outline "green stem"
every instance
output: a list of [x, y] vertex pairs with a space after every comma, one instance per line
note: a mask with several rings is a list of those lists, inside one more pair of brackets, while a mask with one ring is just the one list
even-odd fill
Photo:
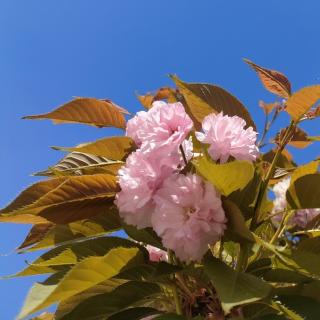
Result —
[[254, 215], [250, 225], [251, 230], [255, 229], [259, 220], [259, 214], [263, 199], [268, 187], [269, 181], [273, 176], [276, 168], [277, 163], [281, 155], [281, 154], [289, 140], [291, 134], [293, 129], [295, 128], [295, 122], [291, 121], [290, 125], [287, 129], [282, 140], [280, 142], [275, 155], [266, 175], [261, 185], [256, 203], [254, 213]]
[[[172, 288], [172, 292], [176, 309], [176, 313], [179, 315], [183, 315], [182, 307], [176, 284], [175, 281], [176, 274], [175, 276], [174, 274], [172, 281], [173, 279]], [[168, 250], [168, 259], [169, 263], [174, 265], [175, 264], [174, 259], [174, 255], [172, 251], [173, 250]]]
[[236, 271], [241, 272], [245, 270], [247, 265], [248, 259], [249, 247], [245, 244], [240, 244], [240, 249], [237, 261], [236, 267]]

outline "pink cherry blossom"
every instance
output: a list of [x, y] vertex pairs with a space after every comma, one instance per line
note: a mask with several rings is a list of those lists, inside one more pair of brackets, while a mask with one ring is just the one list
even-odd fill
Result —
[[170, 153], [172, 148], [177, 148], [185, 139], [193, 127], [193, 123], [190, 117], [186, 113], [182, 103], [174, 103], [168, 104], [162, 101], [156, 101], [148, 111], [144, 111], [138, 112], [136, 116], [128, 121], [127, 125], [126, 134], [134, 140], [138, 147], [139, 147], [145, 152], [149, 152], [156, 148], [161, 148], [165, 150], [165, 153]]
[[143, 154], [140, 149], [130, 155], [127, 159], [125, 166], [120, 169], [118, 173], [121, 190], [116, 197], [115, 203], [119, 209], [120, 216], [129, 224], [135, 225], [139, 228], [143, 228], [151, 226], [151, 215], [154, 209], [154, 205], [152, 197], [155, 191], [161, 184], [163, 180], [173, 172], [173, 169], [167, 166], [161, 164], [161, 159], [150, 159]]
[[165, 251], [153, 246], [149, 245], [147, 245], [146, 248], [149, 253], [149, 257], [150, 261], [154, 262], [167, 261], [167, 254]]
[[195, 261], [200, 260], [207, 250], [209, 245], [217, 241], [223, 234], [226, 227], [226, 219], [219, 194], [211, 184], [202, 180], [199, 176], [192, 174], [174, 174], [165, 179], [161, 188], [154, 194], [155, 208], [154, 213], [152, 216], [152, 224], [154, 229], [161, 238], [165, 247], [173, 250], [178, 258], [182, 261]]
[[[274, 216], [272, 220], [275, 225], [278, 225], [282, 219], [285, 209], [286, 211], [287, 206], [286, 193], [290, 185], [290, 176], [287, 176], [276, 184], [274, 185], [273, 189], [274, 195], [275, 193], [275, 198], [273, 202], [273, 207], [272, 214], [280, 213]], [[310, 209], [303, 209], [297, 210], [291, 218], [289, 222], [291, 224], [299, 226], [301, 228], [305, 228], [308, 223], [309, 222], [320, 213], [320, 208], [312, 208]]]
[[210, 144], [208, 151], [210, 155], [215, 161], [220, 160], [221, 163], [225, 163], [229, 158], [231, 156], [239, 160], [255, 161], [258, 155], [258, 149], [255, 143], [257, 134], [252, 127], [245, 129], [246, 123], [243, 119], [237, 116], [232, 116], [232, 117], [225, 115], [225, 117], [222, 112], [218, 114], [211, 114], [205, 117], [202, 123], [202, 128], [204, 132], [197, 132], [196, 135], [199, 141]]

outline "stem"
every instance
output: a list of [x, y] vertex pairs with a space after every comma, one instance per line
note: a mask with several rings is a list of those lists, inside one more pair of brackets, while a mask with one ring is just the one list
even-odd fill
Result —
[[292, 131], [295, 127], [295, 122], [291, 121], [290, 125], [287, 129], [282, 140], [280, 142], [277, 149], [276, 153], [265, 177], [261, 185], [255, 207], [253, 219], [252, 219], [250, 227], [251, 230], [256, 228], [257, 223], [259, 219], [259, 213], [263, 199], [268, 187], [269, 181], [272, 177], [276, 168], [277, 163], [281, 154], [289, 140]]
[[284, 214], [280, 223], [275, 233], [271, 239], [270, 242], [270, 244], [273, 244], [283, 233], [285, 229], [287, 223], [289, 219], [292, 215], [295, 212], [293, 211], [288, 211], [288, 212]]
[[185, 163], [186, 166], [188, 163], [184, 150], [182, 145], [179, 146], [179, 147], [182, 154], [183, 159]]
[[247, 265], [249, 249], [247, 245], [245, 244], [240, 244], [240, 249], [237, 261], [236, 267], [236, 271], [241, 272], [245, 270]]
[[[176, 313], [179, 315], [182, 315], [183, 313], [180, 298], [178, 292], [177, 287], [175, 283], [173, 280], [172, 286], [172, 292], [176, 309]], [[172, 251], [173, 250], [168, 250], [168, 259], [169, 263], [173, 264], [174, 266], [174, 255]], [[173, 278], [174, 281], [175, 280], [176, 275], [174, 275]]]

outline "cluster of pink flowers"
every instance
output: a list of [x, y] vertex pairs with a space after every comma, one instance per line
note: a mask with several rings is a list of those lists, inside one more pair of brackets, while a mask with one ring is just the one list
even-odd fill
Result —
[[[126, 223], [134, 225], [138, 228], [152, 227], [161, 238], [164, 246], [173, 250], [178, 258], [182, 261], [199, 261], [207, 250], [209, 245], [217, 241], [223, 234], [226, 227], [226, 219], [219, 193], [214, 186], [195, 174], [181, 174], [180, 172], [193, 156], [192, 147], [192, 141], [187, 139], [193, 127], [193, 123], [181, 103], [168, 104], [164, 102], [155, 102], [150, 110], [138, 112], [136, 116], [128, 121], [126, 134], [134, 140], [138, 149], [127, 158], [126, 165], [119, 170], [119, 182], [121, 190], [117, 195], [115, 202], [119, 209], [119, 213]], [[213, 159], [222, 162], [226, 162], [230, 156], [251, 161], [255, 160], [258, 151], [255, 145], [256, 134], [252, 128], [244, 129], [245, 121], [237, 117], [230, 117], [219, 114], [209, 116], [204, 119], [203, 126], [204, 133], [197, 133], [198, 140], [211, 144], [209, 152]], [[157, 255], [152, 252], [149, 257], [154, 261], [159, 260]]]
[[[290, 179], [289, 175], [274, 185], [273, 189], [274, 195], [275, 193], [275, 198], [273, 202], [273, 209], [272, 214], [280, 213], [272, 218], [274, 223], [276, 226], [281, 221], [282, 217], [286, 210], [287, 206], [286, 193], [290, 185]], [[297, 210], [291, 218], [290, 223], [293, 225], [297, 225], [298, 227], [305, 228], [308, 223], [320, 213], [320, 209], [316, 208], [312, 209], [303, 209]]]

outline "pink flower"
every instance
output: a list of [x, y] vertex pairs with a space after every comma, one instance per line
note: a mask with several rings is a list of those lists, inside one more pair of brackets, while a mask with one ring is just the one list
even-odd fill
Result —
[[223, 234], [226, 227], [226, 219], [224, 211], [222, 207], [220, 197], [214, 187], [209, 183], [202, 180], [199, 176], [191, 174], [184, 175], [180, 174], [175, 174], [165, 179], [160, 189], [154, 195], [155, 209], [152, 218], [152, 224], [154, 229], [161, 238], [165, 247], [173, 250], [178, 258], [183, 261], [195, 261], [200, 260], [207, 250], [209, 245], [217, 241]]
[[225, 117], [222, 112], [218, 114], [211, 114], [205, 117], [202, 123], [202, 126], [204, 133], [200, 132], [196, 133], [198, 140], [204, 143], [210, 144], [208, 151], [211, 157], [216, 161], [220, 159], [220, 163], [225, 163], [229, 158], [231, 156], [239, 160], [255, 161], [258, 155], [258, 149], [255, 143], [257, 134], [252, 127], [245, 129], [246, 123], [243, 119], [237, 116], [232, 116], [232, 117], [225, 115]]
[[120, 169], [118, 173], [121, 190], [116, 197], [115, 203], [118, 207], [120, 216], [124, 219], [126, 223], [134, 225], [139, 228], [143, 228], [151, 226], [151, 215], [154, 209], [154, 205], [152, 197], [155, 191], [161, 184], [164, 178], [168, 176], [173, 172], [172, 168], [165, 166], [161, 166], [161, 160], [155, 161], [159, 159], [150, 159], [143, 154], [140, 150], [138, 150], [130, 155], [127, 159], [125, 166]]
[[[145, 152], [149, 152], [154, 149], [157, 148], [167, 149], [178, 148], [185, 139], [193, 126], [192, 120], [190, 118], [186, 113], [182, 104], [178, 102], [176, 103], [168, 104], [162, 101], [157, 101], [153, 103], [152, 108], [147, 111], [138, 112], [136, 116], [128, 121], [127, 125], [126, 134], [134, 140], [138, 147], [139, 147]], [[170, 153], [171, 151], [166, 150], [165, 153]]]
[[[272, 220], [275, 225], [278, 225], [282, 219], [283, 215], [286, 210], [287, 206], [286, 193], [290, 185], [290, 181], [291, 177], [287, 176], [276, 184], [274, 185], [273, 189], [274, 195], [275, 193], [275, 198], [273, 202], [273, 207], [272, 214], [280, 213], [274, 216]], [[299, 226], [301, 228], [305, 228], [308, 223], [320, 213], [320, 208], [313, 208], [311, 209], [303, 209], [297, 210], [291, 218], [289, 223]]]
[[149, 257], [150, 261], [154, 262], [167, 261], [167, 254], [165, 251], [150, 245], [147, 245], [146, 248], [149, 253]]

